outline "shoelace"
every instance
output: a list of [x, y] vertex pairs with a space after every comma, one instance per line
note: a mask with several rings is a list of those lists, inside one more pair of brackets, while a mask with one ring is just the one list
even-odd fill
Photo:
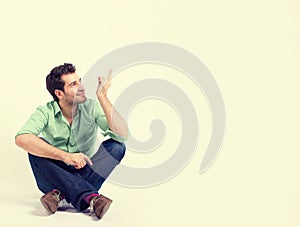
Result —
[[61, 200], [60, 196], [61, 194], [62, 193], [58, 190], [53, 190], [53, 193], [56, 195], [54, 195], [58, 202], [62, 201]]
[[90, 216], [94, 211], [94, 206], [96, 202], [99, 198], [97, 197], [93, 197], [90, 201]]

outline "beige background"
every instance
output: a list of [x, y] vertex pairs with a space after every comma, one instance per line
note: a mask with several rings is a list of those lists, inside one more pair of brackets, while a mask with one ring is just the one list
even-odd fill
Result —
[[[188, 166], [176, 177], [164, 184], [154, 187], [139, 189], [128, 188], [106, 183], [102, 192], [113, 198], [114, 202], [110, 211], [102, 222], [102, 226], [129, 226], [133, 227], [168, 226], [202, 226], [211, 227], [228, 226], [237, 227], [241, 226], [290, 227], [300, 225], [300, 176], [299, 133], [300, 123], [299, 92], [300, 22], [300, 6], [297, 0], [209, 1], [141, 0], [119, 1], [37, 1], [8, 1], [0, 3], [1, 42], [0, 47], [1, 65], [0, 69], [2, 105], [0, 139], [1, 162], [0, 169], [1, 179], [0, 204], [1, 226], [52, 226], [64, 224], [76, 226], [101, 224], [94, 221], [87, 215], [71, 212], [61, 212], [49, 217], [45, 216], [38, 200], [41, 195], [36, 187], [24, 152], [14, 145], [14, 135], [37, 105], [43, 104], [51, 99], [44, 86], [45, 76], [51, 68], [64, 62], [72, 62], [77, 66], [79, 74], [83, 75], [95, 61], [116, 48], [138, 42], [153, 41], [169, 43], [188, 50], [204, 62], [216, 79], [223, 94], [227, 115], [227, 127], [226, 136], [220, 155], [212, 167], [203, 175], [198, 174], [198, 169], [207, 145], [210, 130], [209, 111], [203, 96], [191, 82], [179, 75], [172, 81], [188, 91], [198, 112], [201, 135], [196, 153]], [[149, 122], [156, 115], [150, 113], [151, 105], [156, 105], [163, 110], [160, 117], [166, 120], [166, 126], [174, 121], [174, 127], [180, 128], [176, 114], [169, 106], [149, 101], [136, 107], [131, 116], [130, 129], [140, 139], [147, 139]], [[161, 151], [142, 158], [129, 151], [123, 163], [137, 166], [152, 165], [166, 159], [174, 149], [171, 138], [181, 138], [171, 129]], [[126, 70], [121, 73], [134, 75], [137, 81], [140, 76], [149, 77], [160, 74], [169, 75], [179, 73], [155, 66], [143, 66]], [[121, 75], [114, 83], [110, 93], [112, 100], [116, 98], [120, 89], [127, 84]]]

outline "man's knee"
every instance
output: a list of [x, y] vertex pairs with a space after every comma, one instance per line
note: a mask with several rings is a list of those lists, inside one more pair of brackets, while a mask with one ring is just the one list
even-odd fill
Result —
[[104, 142], [103, 141], [103, 145], [109, 154], [115, 159], [120, 162], [123, 158], [125, 154], [126, 148], [125, 144], [122, 142], [120, 142], [110, 139]]
[[29, 153], [28, 152], [28, 156], [31, 166], [34, 165], [36, 166], [37, 164], [41, 159], [40, 157], [33, 155]]
[[120, 162], [123, 158], [125, 154], [126, 148], [125, 144], [122, 142], [118, 142], [116, 141], [113, 146], [114, 146], [114, 147], [111, 154], [116, 160]]
[[117, 150], [118, 148], [118, 153], [119, 157], [118, 160], [121, 161], [125, 155], [126, 147], [124, 143], [123, 142], [119, 142], [117, 146], [118, 147]]

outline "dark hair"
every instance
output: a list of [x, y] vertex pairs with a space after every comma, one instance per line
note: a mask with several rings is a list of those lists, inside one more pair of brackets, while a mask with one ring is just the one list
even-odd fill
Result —
[[53, 97], [55, 101], [58, 101], [58, 99], [56, 95], [55, 96], [55, 91], [56, 89], [64, 91], [64, 87], [65, 83], [61, 78], [62, 75], [71, 74], [69, 73], [74, 73], [76, 70], [75, 66], [69, 63], [65, 63], [62, 65], [60, 65], [52, 69], [50, 73], [47, 75], [46, 80], [46, 85], [47, 89], [49, 92]]

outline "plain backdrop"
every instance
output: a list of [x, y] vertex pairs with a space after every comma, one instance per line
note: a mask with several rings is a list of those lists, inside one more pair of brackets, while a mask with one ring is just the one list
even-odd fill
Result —
[[[0, 220], [1, 226], [53, 226], [58, 225], [79, 226], [88, 225], [141, 227], [160, 226], [202, 226], [209, 227], [232, 226], [296, 227], [300, 225], [300, 147], [299, 143], [300, 113], [299, 103], [300, 93], [299, 65], [300, 53], [300, 3], [295, 0], [223, 0], [202, 1], [194, 0], [178, 1], [174, 0], [82, 1], [21, 1], [13, 0], [0, 2], [0, 52], [1, 100], [0, 149], [1, 155]], [[158, 186], [136, 189], [107, 182], [102, 189], [102, 193], [112, 198], [115, 202], [100, 224], [87, 214], [79, 213], [71, 209], [47, 216], [39, 202], [40, 193], [35, 184], [25, 153], [14, 144], [14, 135], [37, 106], [44, 104], [51, 99], [45, 88], [45, 76], [54, 66], [70, 61], [77, 66], [79, 75], [83, 75], [100, 58], [114, 49], [131, 44], [148, 41], [168, 43], [183, 48], [197, 56], [210, 70], [217, 82], [223, 95], [226, 108], [226, 135], [220, 154], [212, 167], [202, 175], [197, 172], [208, 142], [211, 125], [209, 111], [202, 93], [180, 73], [155, 65], [133, 67], [121, 73], [113, 82], [109, 95], [113, 101], [128, 83], [163, 74], [189, 94], [197, 110], [199, 120], [200, 136], [196, 153], [184, 170], [170, 180]], [[148, 100], [137, 105], [128, 123], [133, 135], [142, 140], [149, 138], [149, 123], [153, 117], [165, 120], [167, 127], [180, 128], [180, 121], [172, 109], [164, 103]], [[131, 166], [150, 166], [165, 160], [176, 148], [176, 142], [181, 135], [174, 130], [170, 130], [160, 152], [156, 151], [142, 157], [128, 149], [124, 163]]]

